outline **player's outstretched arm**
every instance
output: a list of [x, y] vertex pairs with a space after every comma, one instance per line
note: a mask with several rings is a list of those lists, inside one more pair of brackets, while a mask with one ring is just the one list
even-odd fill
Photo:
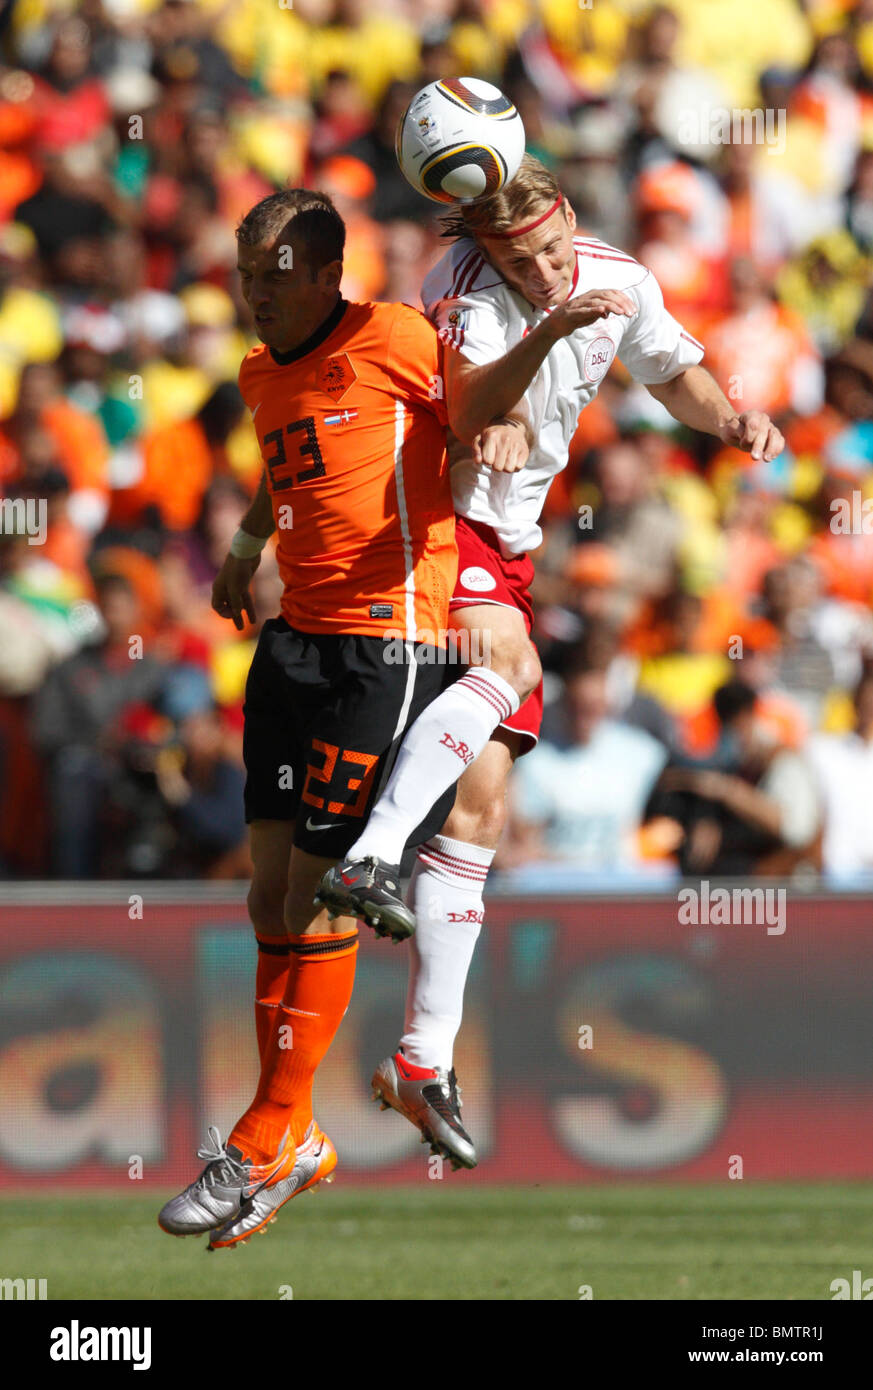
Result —
[[451, 428], [459, 440], [468, 444], [484, 431], [494, 417], [508, 415], [515, 410], [550, 350], [559, 339], [612, 313], [630, 317], [637, 313], [637, 307], [627, 295], [615, 290], [599, 290], [588, 292], [558, 307], [505, 355], [485, 365], [476, 365], [457, 350], [445, 351], [446, 404]]
[[667, 383], [647, 386], [650, 393], [665, 406], [674, 418], [691, 428], [716, 436], [724, 442], [751, 454], [753, 458], [770, 461], [781, 453], [785, 443], [783, 436], [765, 413], [753, 410], [738, 415], [708, 371], [701, 366], [692, 366]]
[[215, 579], [212, 590], [212, 607], [222, 617], [231, 618], [238, 631], [244, 627], [243, 612], [253, 623], [256, 618], [254, 603], [250, 590], [250, 582], [259, 565], [261, 550], [275, 528], [271, 499], [263, 475], [257, 492], [243, 519], [226, 557]]

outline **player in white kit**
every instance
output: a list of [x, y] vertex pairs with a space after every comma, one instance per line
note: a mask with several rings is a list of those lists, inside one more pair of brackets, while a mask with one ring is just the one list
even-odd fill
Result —
[[[318, 899], [330, 909], [354, 914], [395, 939], [412, 936], [405, 1028], [397, 1052], [378, 1066], [373, 1078], [374, 1095], [408, 1117], [454, 1166], [476, 1164], [473, 1143], [461, 1123], [452, 1049], [461, 1020], [465, 982], [483, 918], [482, 892], [504, 822], [506, 784], [514, 759], [536, 745], [542, 713], [541, 667], [531, 639], [530, 555], [543, 539], [538, 522], [551, 480], [564, 468], [581, 411], [590, 403], [615, 356], [680, 422], [768, 460], [785, 446], [781, 434], [762, 411], [738, 414], [700, 362], [705, 349], [666, 311], [656, 278], [629, 254], [577, 232], [575, 215], [550, 172], [527, 154], [518, 175], [502, 192], [453, 216], [447, 228], [458, 238], [423, 282], [423, 305], [445, 344], [445, 392], [450, 425], [461, 447], [452, 472], [460, 571], [450, 605], [455, 626], [487, 639], [468, 645], [484, 657], [433, 702], [410, 728], [367, 826], [343, 863], [323, 878]], [[410, 910], [399, 897], [398, 868], [406, 840], [438, 796], [459, 777], [455, 806], [441, 833], [420, 848], [409, 891]], [[509, 423], [482, 451], [478, 436], [500, 415]]]

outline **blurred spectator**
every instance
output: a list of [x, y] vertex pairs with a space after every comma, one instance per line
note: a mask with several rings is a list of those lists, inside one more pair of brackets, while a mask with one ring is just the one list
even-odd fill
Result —
[[28, 363], [21, 372], [16, 408], [0, 430], [0, 479], [8, 485], [34, 475], [43, 465], [34, 465], [28, 445], [37, 429], [43, 438], [51, 441], [53, 462], [64, 472], [70, 487], [69, 513], [74, 522], [90, 535], [97, 530], [105, 517], [108, 504], [109, 482], [107, 469], [109, 448], [102, 424], [66, 400], [62, 394], [60, 373], [53, 363]]
[[678, 856], [683, 875], [741, 876], [753, 873], [781, 875], [805, 861], [815, 865], [818, 804], [811, 769], [799, 755], [778, 745], [758, 716], [756, 694], [750, 687], [735, 679], [720, 688], [715, 694], [715, 707], [722, 733], [713, 758], [706, 764], [674, 761], [662, 773], [647, 809], [648, 818], [666, 817], [682, 828]]
[[171, 822], [178, 830], [182, 847], [174, 868], [182, 876], [232, 877], [245, 875], [248, 867], [243, 799], [244, 773], [238, 762], [228, 757], [226, 736], [219, 713], [213, 707], [192, 712], [180, 724], [178, 745], [167, 747], [159, 753], [156, 766], [156, 778], [159, 791], [169, 811]]
[[[562, 186], [574, 208], [581, 227], [611, 244], [624, 239], [627, 213], [626, 187], [627, 177], [621, 161], [623, 126], [618, 110], [614, 105], [600, 104], [584, 108], [574, 115], [572, 145], [564, 150]], [[541, 149], [547, 166], [554, 163], [552, 147], [562, 148], [553, 128], [543, 128]], [[538, 144], [528, 141], [528, 150], [535, 152]]]
[[822, 853], [824, 872], [837, 880], [873, 871], [873, 824], [869, 811], [873, 794], [873, 667], [868, 666], [862, 674], [854, 691], [854, 728], [845, 734], [815, 734], [809, 741], [809, 757], [817, 779], [823, 808], [823, 840]]
[[390, 84], [371, 128], [350, 143], [347, 152], [366, 163], [373, 173], [378, 193], [372, 214], [380, 223], [397, 219], [424, 220], [428, 211], [421, 197], [400, 171], [395, 154], [395, 137], [398, 123], [418, 89], [418, 84], [397, 81]]
[[54, 283], [65, 299], [74, 299], [102, 287], [105, 281], [104, 239], [117, 225], [126, 223], [133, 213], [101, 167], [99, 154], [92, 145], [61, 150], [46, 148], [41, 154], [44, 178], [40, 189], [17, 206], [14, 218], [31, 229]]
[[792, 110], [808, 117], [820, 128], [823, 140], [824, 163], [828, 172], [830, 187], [835, 193], [842, 193], [849, 182], [861, 134], [862, 102], [858, 87], [860, 72], [859, 57], [849, 35], [841, 32], [832, 32], [824, 35], [817, 43], [806, 70], [793, 95]]
[[0, 228], [0, 418], [7, 416], [14, 407], [22, 364], [29, 362], [50, 362], [57, 356], [62, 344], [61, 317], [56, 304], [40, 287], [40, 265], [32, 232], [21, 223], [8, 223]]
[[765, 574], [778, 563], [780, 552], [772, 534], [773, 499], [758, 491], [740, 475], [734, 497], [725, 509], [724, 534], [726, 543], [725, 570], [730, 576], [732, 589], [748, 603], [761, 589]]
[[[864, 465], [860, 480], [857, 474], [846, 476], [835, 470], [825, 473], [817, 497], [812, 499], [819, 527], [811, 539], [806, 554], [817, 567], [827, 592], [834, 600], [859, 605], [869, 614], [873, 589], [873, 544], [870, 530], [858, 523], [858, 507], [864, 505], [865, 489], [859, 488], [859, 482], [869, 473], [869, 465]], [[835, 449], [846, 435], [842, 432], [831, 441], [826, 450]], [[851, 687], [857, 677], [857, 670], [847, 684]], [[841, 522], [841, 513], [849, 518], [848, 524]]]
[[873, 149], [865, 148], [859, 153], [852, 182], [846, 194], [844, 205], [845, 224], [861, 251], [868, 257], [873, 255]]
[[770, 152], [751, 142], [731, 141], [722, 147], [719, 174], [721, 187], [725, 197], [727, 251], [731, 258], [750, 258], [762, 275], [771, 276], [791, 256], [802, 250], [815, 236], [824, 233], [838, 221], [838, 208], [834, 200], [812, 195], [794, 176], [780, 169]]
[[696, 751], [706, 744], [710, 736], [710, 715], [715, 691], [729, 676], [730, 663], [726, 650], [719, 650], [705, 636], [705, 608], [701, 597], [674, 587], [651, 608], [639, 631], [647, 635], [637, 642], [643, 649], [639, 670], [638, 689], [658, 702], [676, 720], [682, 746]]
[[100, 579], [97, 588], [98, 604], [104, 627], [102, 640], [60, 663], [49, 674], [34, 703], [33, 742], [46, 761], [46, 782], [52, 825], [52, 869], [59, 877], [93, 877], [100, 869], [100, 816], [111, 782], [118, 777], [119, 722], [129, 706], [156, 701], [166, 681], [166, 668], [144, 649], [139, 656], [131, 639], [142, 638], [142, 610], [131, 583], [116, 574]]
[[105, 129], [110, 113], [104, 86], [93, 71], [91, 30], [83, 19], [72, 15], [58, 22], [42, 74], [34, 80], [34, 99], [38, 114], [36, 137], [43, 146], [59, 150], [68, 146], [85, 145], [89, 140], [105, 138]]
[[215, 191], [217, 212], [220, 220], [224, 243], [229, 245], [228, 227], [234, 227], [253, 204], [273, 191], [271, 184], [259, 173], [248, 166], [238, 145], [234, 140], [224, 111], [214, 99], [203, 98], [189, 115], [184, 137], [189, 163], [188, 175], [201, 178]]
[[225, 49], [210, 36], [212, 24], [209, 10], [189, 0], [165, 0], [147, 17], [146, 30], [155, 48], [153, 74], [169, 84], [176, 83], [192, 92], [198, 84], [219, 94], [225, 100], [245, 93], [244, 79], [236, 71]]
[[816, 566], [800, 557], [768, 572], [764, 581], [764, 613], [778, 634], [778, 644], [773, 656], [773, 685], [791, 695], [804, 711], [813, 727], [817, 723], [822, 704], [835, 681], [834, 661], [823, 640], [829, 630], [826, 619], [816, 621], [816, 612], [820, 597], [820, 580]]
[[164, 346], [164, 353], [145, 363], [132, 381], [142, 399], [146, 426], [154, 428], [187, 418], [201, 408], [217, 383], [235, 379], [245, 344], [234, 323], [234, 306], [230, 295], [219, 287], [207, 284], [188, 284], [177, 297], [185, 318], [179, 330]]
[[657, 481], [650, 472], [638, 442], [630, 437], [605, 446], [595, 457], [592, 470], [600, 499], [589, 525], [578, 528], [578, 544], [569, 561], [569, 576], [574, 584], [606, 583], [610, 594], [609, 610], [617, 620], [627, 621], [638, 612], [639, 600], [664, 593], [671, 582], [682, 528], [681, 520], [658, 494]]
[[315, 119], [310, 133], [309, 148], [310, 159], [320, 162], [345, 150], [370, 129], [372, 122], [370, 107], [353, 74], [337, 68], [328, 74], [320, 95], [315, 104]]
[[621, 650], [620, 630], [603, 620], [590, 622], [576, 648], [569, 648], [561, 667], [565, 677], [577, 669], [604, 673], [609, 710], [613, 718], [648, 733], [671, 751], [676, 743], [675, 723], [665, 708], [649, 695], [641, 691], [638, 684], [639, 662], [628, 653]]
[[871, 263], [862, 253], [847, 230], [838, 229], [816, 238], [806, 248], [800, 256], [787, 263], [777, 277], [776, 288], [780, 301], [802, 317], [820, 352], [828, 355], [836, 351], [849, 340], [861, 315], [871, 282]]
[[237, 480], [229, 477], [213, 479], [203, 498], [201, 509], [195, 525], [187, 536], [186, 552], [191, 570], [197, 582], [211, 589], [211, 584], [227, 553], [241, 516], [249, 502], [248, 496]]
[[502, 860], [515, 864], [563, 859], [584, 870], [631, 873], [641, 867], [636, 838], [647, 798], [667, 758], [667, 750], [646, 732], [610, 717], [606, 672], [579, 667], [568, 671], [562, 695], [538, 746], [518, 762], [513, 783], [510, 825]]
[[820, 358], [799, 315], [776, 303], [754, 261], [735, 255], [730, 270], [731, 303], [726, 315], [706, 330], [707, 366], [739, 412], [757, 408], [780, 420], [789, 411], [810, 416], [823, 404], [824, 375]]
[[[683, 153], [706, 160], [712, 157], [715, 151], [707, 138], [696, 138], [687, 128], [689, 111], [705, 111], [725, 105], [726, 95], [723, 86], [710, 71], [683, 65], [677, 56], [682, 26], [674, 8], [655, 3], [631, 37], [630, 48], [637, 55], [622, 65], [616, 76], [615, 90], [619, 97], [638, 104], [651, 114], [652, 129], [669, 149], [681, 148]], [[708, 128], [700, 133], [708, 137]]]
[[333, 156], [317, 171], [315, 185], [330, 197], [345, 223], [346, 237], [343, 259], [342, 293], [349, 299], [366, 301], [380, 298], [386, 279], [383, 227], [370, 215], [377, 189], [373, 172], [360, 160], [348, 155]]
[[709, 316], [726, 308], [728, 301], [727, 261], [724, 251], [702, 237], [698, 222], [706, 219], [702, 201], [711, 195], [707, 185], [685, 164], [675, 162], [644, 170], [637, 181], [635, 192], [640, 238], [638, 258], [654, 274], [662, 289], [666, 308], [693, 334], [701, 333]]
[[230, 471], [226, 450], [229, 435], [242, 418], [244, 407], [238, 388], [230, 382], [222, 382], [195, 415], [164, 426], [145, 435], [141, 443], [141, 471], [139, 479], [129, 487], [114, 490], [110, 520], [112, 524], [129, 525], [141, 520], [148, 511], [168, 531], [188, 531], [194, 526], [200, 514], [204, 496], [212, 479]]
[[435, 237], [422, 225], [413, 221], [395, 219], [384, 224], [384, 268], [385, 272], [384, 293], [385, 300], [402, 302], [421, 309], [420, 289], [424, 277], [433, 262], [435, 251]]

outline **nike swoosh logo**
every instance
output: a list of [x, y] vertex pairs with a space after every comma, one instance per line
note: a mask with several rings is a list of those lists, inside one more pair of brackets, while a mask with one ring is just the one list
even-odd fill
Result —
[[316, 831], [336, 828], [333, 823], [323, 824], [316, 824], [312, 822], [311, 818], [308, 818], [306, 822], [306, 829], [310, 831]]
[[253, 421], [258, 411], [263, 403], [264, 402], [259, 402], [251, 412], [251, 417]]

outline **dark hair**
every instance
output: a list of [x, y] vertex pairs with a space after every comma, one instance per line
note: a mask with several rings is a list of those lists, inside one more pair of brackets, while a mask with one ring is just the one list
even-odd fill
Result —
[[199, 194], [210, 213], [217, 213], [219, 206], [219, 195], [217, 187], [213, 180], [206, 173], [195, 173], [185, 177], [184, 192]]
[[603, 618], [590, 622], [581, 637], [571, 646], [565, 649], [559, 661], [558, 673], [566, 683], [579, 677], [592, 674], [601, 675], [607, 667], [604, 663], [604, 650], [611, 656], [617, 652], [619, 645], [619, 633], [614, 624]]
[[241, 419], [245, 409], [244, 401], [235, 382], [220, 382], [197, 413], [196, 417], [200, 422], [208, 441], [212, 444], [225, 442], [229, 434]]
[[716, 715], [722, 725], [730, 724], [741, 714], [753, 708], [757, 700], [756, 692], [747, 684], [734, 678], [716, 690], [713, 699]]
[[136, 597], [136, 590], [134, 584], [126, 575], [112, 570], [98, 571], [93, 578], [94, 588], [99, 600], [112, 591], [122, 592], [132, 597]]
[[873, 658], [868, 657], [863, 660], [861, 671], [852, 692], [853, 700], [857, 701], [863, 689], [870, 685], [873, 685]]
[[346, 233], [345, 224], [329, 196], [321, 192], [304, 189], [285, 189], [263, 199], [252, 207], [236, 229], [237, 240], [242, 245], [256, 247], [270, 240], [284, 228], [294, 223], [290, 232], [303, 248], [309, 266], [314, 272], [335, 260], [342, 260]]

